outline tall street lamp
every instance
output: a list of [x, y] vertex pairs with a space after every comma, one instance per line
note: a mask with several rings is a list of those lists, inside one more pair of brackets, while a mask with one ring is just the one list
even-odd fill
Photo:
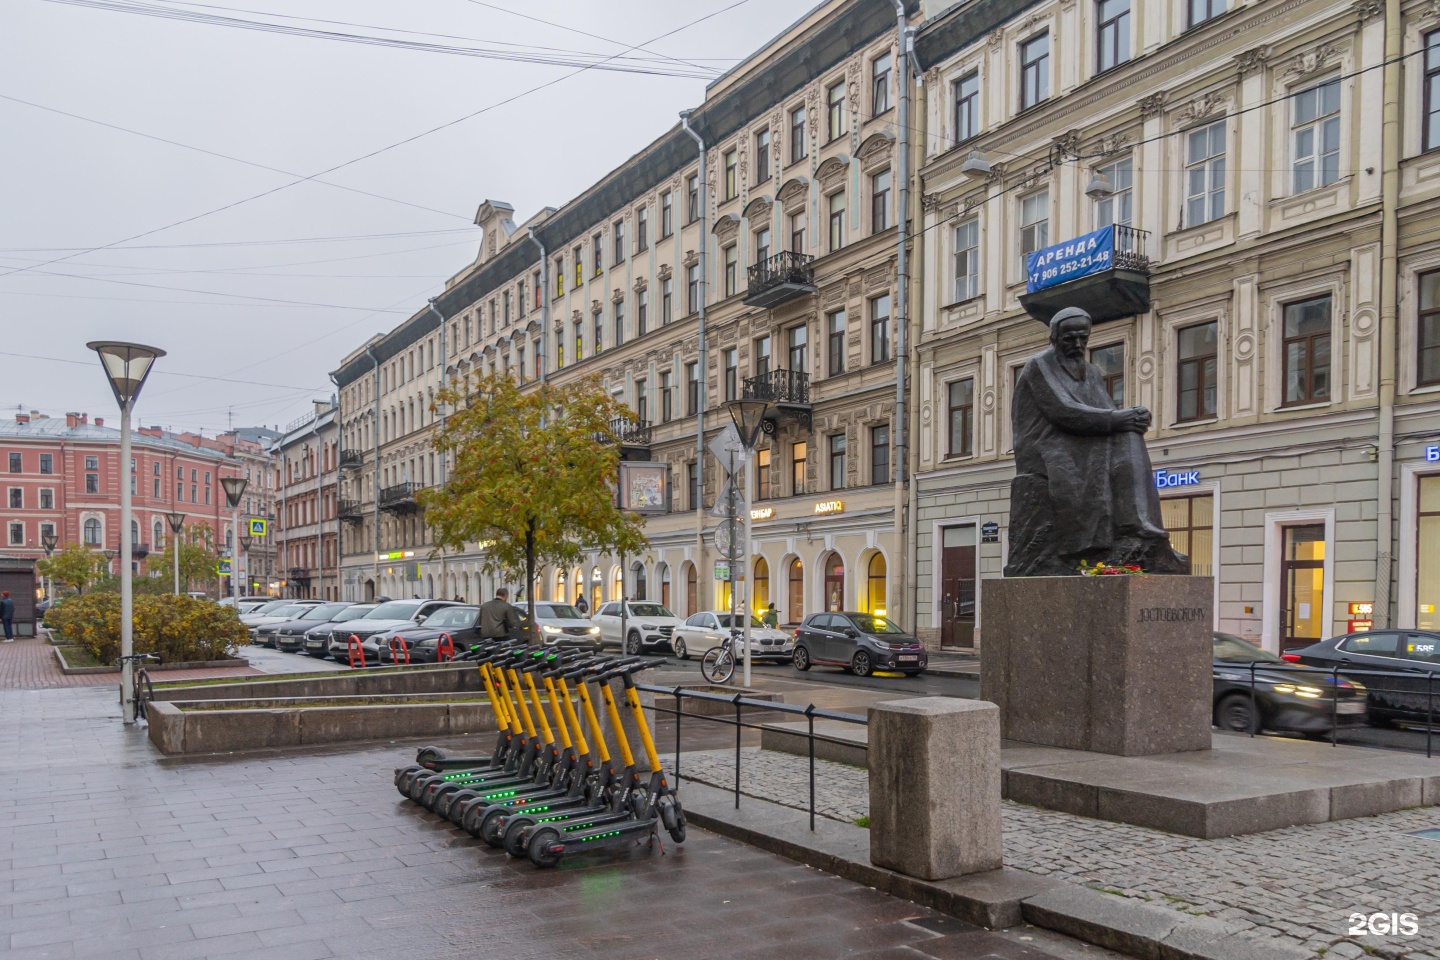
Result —
[[[244, 554], [244, 561], [245, 575], [242, 582], [244, 586], [244, 591], [247, 595], [251, 592], [249, 561], [249, 552], [253, 542], [253, 537], [247, 532], [240, 536], [239, 541]], [[238, 575], [238, 568], [236, 572]]]
[[[121, 486], [120, 546], [121, 608], [121, 656], [126, 659], [133, 654], [132, 507], [131, 476], [129, 466], [131, 458], [131, 417], [134, 405], [155, 361], [167, 354], [158, 348], [127, 342], [95, 341], [86, 345], [97, 352], [120, 408], [121, 424], [120, 468]], [[127, 725], [135, 722], [135, 705], [133, 701], [133, 662], [123, 658], [121, 690], [123, 720]]]
[[[42, 545], [45, 551], [47, 559], [51, 558], [55, 549], [58, 545], [58, 535], [53, 533], [47, 533], [42, 535]], [[53, 600], [52, 595], [52, 587], [51, 578], [47, 575], [45, 579], [45, 593], [47, 600]]]
[[[744, 548], [741, 552], [748, 567], [753, 550], [752, 535], [752, 511], [754, 488], [754, 449], [770, 406], [769, 402], [763, 399], [743, 398], [725, 402], [735, 424], [741, 442], [747, 452], [745, 467], [745, 495], [746, 511], [744, 521]], [[743, 685], [748, 688], [751, 684], [751, 622], [754, 614], [751, 608], [751, 572], [746, 570], [743, 626], [744, 658]]]
[[236, 549], [232, 549], [230, 579], [231, 591], [238, 613], [239, 589], [238, 573], [239, 569], [239, 504], [249, 481], [242, 477], [221, 477], [221, 483], [224, 489], [228, 504], [232, 512], [233, 535]]
[[182, 541], [182, 533], [186, 515], [182, 512], [174, 511], [166, 514], [166, 520], [172, 532], [172, 539], [171, 543], [174, 563], [174, 592], [177, 597], [181, 594], [180, 567], [180, 553]]

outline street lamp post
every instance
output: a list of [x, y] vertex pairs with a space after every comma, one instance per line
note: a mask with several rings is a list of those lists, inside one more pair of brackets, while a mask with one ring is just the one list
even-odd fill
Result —
[[[239, 540], [244, 556], [244, 560], [245, 574], [243, 582], [244, 586], [244, 592], [248, 595], [251, 589], [250, 579], [249, 558], [249, 552], [253, 542], [253, 537], [247, 532], [240, 536]], [[235, 573], [239, 573], [238, 568]]]
[[[742, 443], [747, 452], [745, 467], [745, 493], [746, 511], [744, 521], [744, 548], [741, 552], [748, 567], [753, 550], [752, 535], [753, 520], [752, 513], [754, 490], [754, 448], [770, 405], [767, 400], [743, 398], [726, 402]], [[743, 606], [744, 668], [743, 685], [748, 688], [751, 684], [751, 621], [753, 616], [750, 593], [753, 578], [747, 569], [745, 593], [745, 602]]]
[[[42, 534], [42, 545], [46, 554], [47, 560], [51, 558], [55, 549], [58, 545], [58, 535], [53, 533]], [[45, 593], [46, 599], [53, 602], [51, 577], [48, 574], [45, 579]]]
[[[87, 344], [99, 357], [120, 408], [120, 477], [121, 509], [120, 524], [121, 632], [121, 656], [128, 659], [133, 653], [133, 590], [131, 565], [133, 552], [131, 476], [129, 466], [131, 458], [131, 417], [134, 405], [155, 361], [166, 355], [164, 350], [135, 343], [96, 341]], [[135, 723], [135, 705], [133, 701], [133, 662], [122, 658], [121, 700], [123, 721], [127, 724]]]
[[221, 477], [221, 483], [224, 489], [228, 505], [232, 510], [233, 539], [234, 548], [231, 552], [231, 563], [230, 580], [232, 597], [238, 612], [239, 590], [239, 539], [240, 535], [239, 520], [239, 506], [248, 482], [244, 477]]
[[177, 596], [181, 595], [180, 565], [180, 553], [182, 542], [182, 532], [186, 516], [183, 512], [175, 511], [166, 514], [167, 522], [172, 532], [172, 547], [174, 566], [174, 591]]

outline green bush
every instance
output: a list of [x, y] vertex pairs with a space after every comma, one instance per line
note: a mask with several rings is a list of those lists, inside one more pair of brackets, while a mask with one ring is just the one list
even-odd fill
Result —
[[[249, 642], [248, 630], [239, 620], [233, 608], [223, 607], [211, 601], [165, 595], [133, 597], [133, 645], [135, 653], [157, 653], [166, 662], [213, 660], [233, 655], [238, 647]], [[112, 663], [120, 656], [120, 596], [112, 593], [94, 593], [68, 599], [47, 613], [46, 623], [69, 643], [84, 647], [101, 663]]]

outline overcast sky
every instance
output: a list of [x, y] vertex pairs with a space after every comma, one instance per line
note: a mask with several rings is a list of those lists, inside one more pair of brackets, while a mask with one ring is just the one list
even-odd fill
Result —
[[[802, 15], [816, 0], [349, 0], [4, 0], [0, 13], [0, 418], [33, 409], [55, 416], [71, 409], [114, 418], [115, 404], [87, 340], [130, 339], [167, 349], [139, 402], [138, 421], [184, 429], [286, 424], [332, 391], [326, 375], [347, 351], [409, 315], [473, 258], [480, 232], [470, 223], [482, 199], [509, 201], [521, 222], [539, 208], [566, 202], [673, 124], [680, 109], [701, 102], [706, 74], [729, 67]], [[404, 42], [566, 59], [569, 65], [499, 60], [215, 24], [217, 18]], [[414, 140], [319, 178], [288, 185], [418, 135]], [[578, 69], [617, 54], [607, 65], [683, 76]], [[182, 15], [183, 19], [116, 11], [117, 6]]]

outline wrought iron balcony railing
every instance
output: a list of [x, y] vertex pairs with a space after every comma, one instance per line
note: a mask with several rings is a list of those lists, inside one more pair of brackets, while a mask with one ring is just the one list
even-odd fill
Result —
[[1139, 272], [1148, 272], [1150, 267], [1150, 259], [1147, 253], [1150, 232], [1123, 225], [1116, 225], [1114, 229], [1114, 268]]
[[339, 466], [342, 468], [357, 468], [363, 466], [363, 452], [356, 450], [342, 450], [339, 456]]
[[417, 506], [415, 498], [416, 493], [422, 488], [420, 484], [412, 482], [406, 482], [381, 489], [380, 497], [380, 505], [382, 509], [411, 508]]
[[745, 379], [743, 394], [745, 399], [765, 400], [773, 404], [806, 406], [810, 405], [809, 386], [809, 375], [801, 371], [777, 369], [758, 376]]
[[311, 579], [311, 572], [310, 568], [300, 567], [289, 568], [289, 579], [294, 580], [307, 580]]
[[343, 520], [359, 520], [364, 518], [364, 512], [358, 500], [341, 499], [337, 501], [337, 517]]
[[626, 418], [618, 418], [610, 421], [610, 430], [613, 435], [622, 445], [631, 446], [649, 446], [651, 442], [652, 424], [649, 420], [634, 420]]
[[150, 544], [143, 542], [136, 542], [132, 544], [132, 557], [138, 558], [147, 556], [151, 553]]
[[798, 296], [814, 292], [814, 256], [788, 251], [784, 251], [759, 261], [748, 269], [747, 304], [766, 307], [773, 306]]

